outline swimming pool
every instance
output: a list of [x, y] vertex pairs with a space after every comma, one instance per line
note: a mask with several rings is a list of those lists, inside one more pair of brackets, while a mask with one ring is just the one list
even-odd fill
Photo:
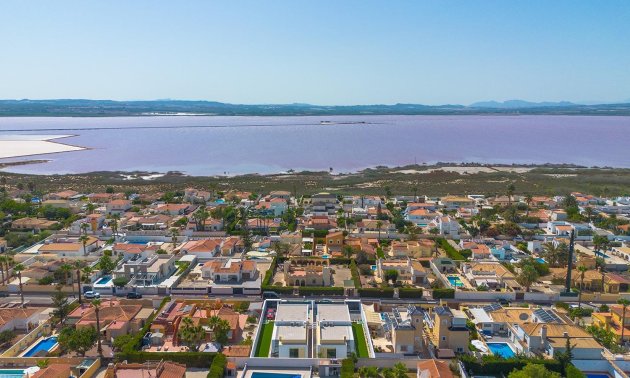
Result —
[[104, 285], [113, 280], [111, 276], [104, 276], [100, 278], [95, 282], [95, 284]]
[[277, 373], [257, 372], [253, 372], [251, 376], [251, 378], [302, 378], [301, 374], [289, 374]]
[[512, 349], [507, 343], [501, 342], [496, 342], [494, 343], [487, 343], [488, 348], [489, 348], [494, 355], [497, 355], [504, 358], [510, 358], [515, 356], [515, 352]]
[[455, 276], [447, 276], [447, 278], [452, 287], [462, 287], [464, 286], [459, 276], [453, 275]]
[[607, 374], [603, 374], [596, 373], [592, 374], [586, 374], [586, 377], [589, 378], [609, 378], [611, 377]]
[[371, 265], [371, 270], [375, 272], [376, 272], [377, 268], [377, 266], [375, 265]]
[[51, 350], [56, 344], [57, 346], [57, 338], [56, 336], [52, 336], [45, 339], [41, 340], [24, 354], [23, 357], [31, 357], [39, 352], [43, 350], [47, 352]]
[[5, 378], [22, 378], [24, 375], [24, 370], [22, 369], [0, 369], [0, 377]]
[[605, 258], [609, 258], [609, 256], [604, 253], [599, 251], [595, 251], [596, 256], [602, 257]]
[[546, 263], [546, 261], [542, 258], [536, 258], [535, 260], [540, 263]]

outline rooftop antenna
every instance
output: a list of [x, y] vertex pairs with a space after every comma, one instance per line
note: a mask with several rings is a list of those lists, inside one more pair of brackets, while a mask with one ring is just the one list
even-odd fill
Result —
[[571, 232], [569, 247], [568, 259], [567, 270], [567, 274], [565, 286], [565, 292], [570, 294], [571, 290], [571, 276], [573, 264], [574, 245], [575, 239], [575, 232], [574, 228]]

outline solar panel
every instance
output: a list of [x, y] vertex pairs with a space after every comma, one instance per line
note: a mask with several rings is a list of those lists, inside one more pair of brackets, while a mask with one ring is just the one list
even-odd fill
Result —
[[563, 323], [563, 322], [553, 311], [549, 310], [542, 309], [538, 309], [533, 312], [533, 314], [541, 321], [539, 322], [548, 323]]
[[499, 310], [503, 308], [500, 304], [496, 303], [492, 303], [494, 304], [487, 305], [483, 307], [483, 310], [487, 312], [490, 312]]

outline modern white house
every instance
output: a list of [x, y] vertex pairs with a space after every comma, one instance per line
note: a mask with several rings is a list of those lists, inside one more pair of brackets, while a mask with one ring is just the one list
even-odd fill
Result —
[[307, 303], [279, 303], [276, 310], [273, 333], [271, 343], [271, 355], [275, 357], [286, 358], [312, 358], [309, 346], [309, 335], [311, 320], [311, 306]]
[[347, 304], [318, 304], [316, 308], [317, 310], [317, 338], [318, 342], [316, 348], [317, 356], [321, 358], [342, 359], [347, 357], [355, 351], [355, 343], [353, 335], [350, 313]]

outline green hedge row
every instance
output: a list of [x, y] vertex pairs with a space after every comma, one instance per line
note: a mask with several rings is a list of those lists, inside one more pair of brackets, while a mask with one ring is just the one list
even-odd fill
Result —
[[419, 299], [423, 297], [422, 296], [423, 290], [420, 288], [399, 288], [398, 292], [399, 294], [399, 298], [415, 298]]
[[540, 359], [517, 356], [506, 359], [492, 355], [485, 356], [480, 360], [471, 355], [462, 355], [458, 357], [464, 364], [467, 371], [471, 371], [475, 374], [492, 375], [507, 375], [514, 370], [519, 370], [529, 363], [542, 364], [547, 369], [554, 372], [561, 373], [562, 369], [562, 365], [558, 360], [548, 359]]
[[360, 289], [362, 287], [361, 283], [360, 276], [356, 263], [353, 259], [350, 264], [350, 268], [353, 282], [356, 289]]
[[227, 362], [226, 356], [219, 352], [214, 358], [210, 367], [209, 373], [207, 374], [207, 378], [223, 378], [225, 374], [225, 369]]
[[[459, 251], [457, 251], [454, 247], [450, 245], [446, 239], [442, 238], [437, 238], [436, 241], [440, 247], [441, 248], [445, 251], [448, 257], [454, 260], [456, 260], [463, 261], [467, 259], [467, 257]], [[470, 254], [471, 255], [471, 251], [468, 251]]]
[[433, 289], [433, 299], [453, 299], [455, 296], [455, 291], [454, 289], [442, 288], [436, 288], [438, 289]]
[[263, 292], [266, 291], [270, 291], [275, 292], [278, 294], [293, 294], [294, 289], [291, 285], [291, 287], [277, 286], [264, 286], [261, 288]]
[[344, 287], [309, 287], [305, 286], [303, 287], [299, 287], [299, 295], [344, 295]]
[[394, 288], [360, 288], [358, 290], [360, 297], [377, 298], [393, 298], [394, 292]]

